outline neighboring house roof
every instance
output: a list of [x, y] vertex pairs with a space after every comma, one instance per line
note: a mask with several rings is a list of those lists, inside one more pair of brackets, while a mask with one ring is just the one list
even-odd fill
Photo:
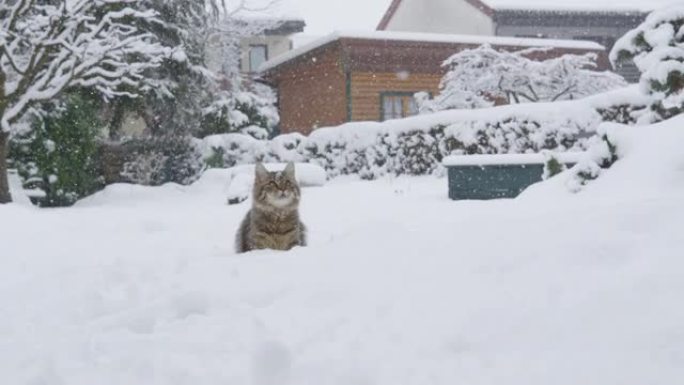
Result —
[[[393, 0], [388, 9], [381, 20], [376, 29], [379, 30], [385, 30], [404, 0]], [[493, 10], [486, 4], [479, 0], [461, 0], [465, 1], [489, 16], [493, 15]], [[453, 0], [456, 1], [462, 1], [460, 0]]]
[[681, 4], [682, 0], [473, 0], [483, 4], [495, 10], [534, 10], [547, 11], [570, 12], [649, 12], [661, 8], [677, 4]]
[[[493, 15], [495, 11], [534, 11], [567, 12], [649, 12], [661, 8], [677, 4], [681, 4], [682, 0], [452, 0], [455, 1], [465, 1], [489, 16]], [[378, 30], [385, 30], [404, 0], [393, 0], [377, 27]]]
[[407, 42], [421, 43], [472, 44], [480, 45], [485, 44], [516, 47], [542, 47], [604, 51], [605, 47], [595, 42], [578, 40], [564, 40], [506, 37], [471, 35], [457, 35], [426, 33], [375, 31], [362, 32], [338, 31], [281, 55], [263, 64], [260, 68], [259, 72], [266, 72], [319, 48], [342, 39]]
[[393, 0], [388, 9], [381, 20], [378, 26], [377, 25], [377, 30], [385, 30], [402, 2], [402, 0]]

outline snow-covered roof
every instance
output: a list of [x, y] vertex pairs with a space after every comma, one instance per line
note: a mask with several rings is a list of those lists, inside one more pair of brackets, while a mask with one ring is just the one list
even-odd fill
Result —
[[483, 3], [495, 10], [538, 10], [561, 11], [573, 11], [578, 12], [582, 11], [595, 12], [649, 12], [661, 8], [677, 4], [682, 4], [682, 0], [479, 0]]
[[264, 63], [260, 68], [261, 72], [267, 71], [316, 49], [343, 38], [352, 39], [390, 41], [399, 41], [437, 43], [470, 44], [489, 44], [499, 46], [545, 47], [593, 50], [604, 50], [605, 47], [595, 42], [578, 40], [565, 40], [507, 37], [472, 35], [458, 35], [425, 33], [382, 31], [337, 31], [301, 46]]
[[[442, 163], [446, 167], [461, 166], [485, 166], [508, 165], [525, 165], [544, 164], [547, 160], [547, 155], [540, 153], [533, 153], [531, 154], [499, 154], [483, 155], [479, 154], [473, 155], [454, 155], [445, 157]], [[585, 153], [579, 152], [564, 152], [553, 154], [552, 157], [561, 163], [568, 164], [574, 164], [579, 162], [585, 155]]]

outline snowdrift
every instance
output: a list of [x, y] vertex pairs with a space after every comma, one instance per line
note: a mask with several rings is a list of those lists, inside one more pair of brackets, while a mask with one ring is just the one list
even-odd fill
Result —
[[[633, 199], [646, 200], [678, 189], [684, 186], [684, 153], [681, 149], [684, 138], [684, 114], [666, 121], [648, 126], [629, 126], [605, 123], [598, 130], [615, 149], [617, 159], [608, 169], [601, 169], [596, 165], [597, 160], [608, 156], [605, 142], [598, 142], [577, 166], [543, 183], [533, 186], [523, 193], [523, 199], [558, 199], [574, 191], [581, 190], [576, 199], [586, 199], [585, 195], [607, 201]], [[578, 174], [592, 164], [597, 173], [595, 180], [585, 182], [586, 186], [577, 187]]]
[[431, 177], [389, 178], [367, 182], [338, 177], [320, 188], [303, 189], [302, 216], [310, 231], [310, 246], [285, 252], [260, 251], [236, 256], [232, 249], [234, 232], [248, 207], [225, 205], [226, 170], [210, 170], [193, 186], [166, 185], [158, 188], [116, 185], [69, 209], [38, 210], [15, 204], [0, 207], [0, 375], [6, 384], [131, 385], [168, 384], [268, 384], [481, 385], [607, 385], [678, 384], [684, 375], [684, 308], [680, 305], [684, 284], [684, 200], [683, 116], [651, 127], [603, 126], [618, 152], [618, 160], [577, 193], [570, 193], [563, 183], [573, 174], [569, 171], [536, 186], [517, 199], [482, 202], [447, 200], [445, 180]]

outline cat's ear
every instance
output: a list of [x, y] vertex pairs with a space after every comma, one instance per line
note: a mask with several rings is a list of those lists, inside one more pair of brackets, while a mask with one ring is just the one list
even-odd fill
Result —
[[293, 162], [288, 162], [284, 170], [284, 174], [288, 179], [295, 180], [295, 166]]
[[269, 175], [269, 172], [261, 162], [257, 162], [255, 168], [255, 177], [257, 181], [263, 181], [267, 179]]

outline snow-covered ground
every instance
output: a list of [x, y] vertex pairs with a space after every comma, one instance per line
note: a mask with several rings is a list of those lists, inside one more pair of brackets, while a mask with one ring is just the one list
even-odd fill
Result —
[[227, 171], [211, 171], [195, 185], [152, 188], [116, 185], [70, 209], [38, 210], [18, 204], [0, 207], [0, 378], [3, 384], [96, 385], [202, 384], [423, 385], [427, 384], [510, 385], [611, 385], [678, 384], [684, 376], [684, 235], [684, 153], [677, 149], [684, 139], [684, 118], [663, 126], [623, 130], [619, 135], [623, 160], [576, 195], [563, 188], [564, 173], [512, 200], [454, 202], [447, 199], [446, 180], [430, 177], [387, 179], [371, 182], [338, 179], [303, 191], [303, 217], [310, 229], [310, 246], [286, 252], [262, 251], [235, 256], [232, 236], [249, 203], [225, 205]]

